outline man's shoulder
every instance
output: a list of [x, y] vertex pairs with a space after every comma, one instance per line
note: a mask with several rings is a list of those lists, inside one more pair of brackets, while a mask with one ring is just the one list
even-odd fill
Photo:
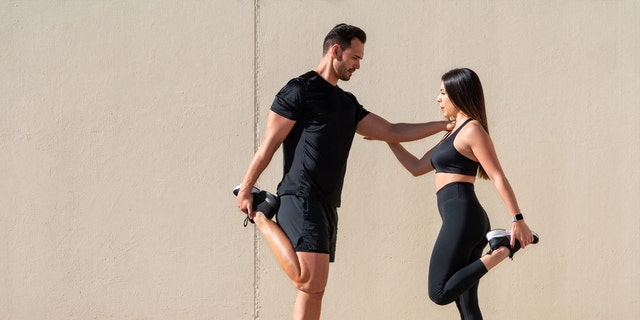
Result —
[[339, 92], [347, 98], [352, 101], [356, 103], [358, 103], [358, 101], [355, 95], [352, 93], [348, 91], [346, 91], [340, 88], [338, 88]]
[[283, 88], [277, 93], [271, 108], [271, 110], [289, 119], [298, 120], [308, 103], [309, 97], [311, 96], [310, 91], [310, 82], [313, 77], [315, 72], [311, 71], [289, 80]]
[[322, 87], [326, 82], [321, 76], [314, 71], [309, 71], [290, 80], [289, 83], [291, 83], [303, 86], [309, 89], [316, 87]]
[[311, 71], [291, 79], [287, 82], [283, 89], [290, 91], [294, 91], [298, 92], [303, 91], [308, 91], [309, 85], [313, 80], [313, 71]]

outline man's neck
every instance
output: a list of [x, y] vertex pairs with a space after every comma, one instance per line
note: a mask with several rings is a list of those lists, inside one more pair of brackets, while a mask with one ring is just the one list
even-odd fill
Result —
[[334, 86], [337, 86], [339, 80], [335, 73], [333, 69], [333, 65], [330, 57], [325, 56], [320, 62], [318, 66], [313, 70], [317, 73], [324, 79], [328, 82]]

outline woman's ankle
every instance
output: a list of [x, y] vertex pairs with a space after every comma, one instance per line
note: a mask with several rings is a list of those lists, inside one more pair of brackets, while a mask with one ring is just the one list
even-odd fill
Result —
[[510, 254], [509, 248], [502, 246], [488, 254], [485, 255], [480, 258], [485, 267], [488, 271], [490, 270], [500, 263], [508, 258]]

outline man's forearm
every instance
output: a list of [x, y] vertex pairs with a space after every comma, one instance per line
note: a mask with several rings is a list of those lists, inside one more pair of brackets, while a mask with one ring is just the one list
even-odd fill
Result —
[[247, 189], [251, 189], [255, 184], [262, 173], [266, 168], [270, 162], [273, 156], [275, 150], [265, 150], [263, 145], [261, 146], [254, 156], [252, 160], [241, 184], [242, 185], [241, 190]]

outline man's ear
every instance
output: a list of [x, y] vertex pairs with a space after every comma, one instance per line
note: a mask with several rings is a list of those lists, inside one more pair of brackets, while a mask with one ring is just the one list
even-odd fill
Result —
[[339, 44], [334, 44], [331, 48], [332, 58], [338, 59], [342, 52], [342, 51]]

